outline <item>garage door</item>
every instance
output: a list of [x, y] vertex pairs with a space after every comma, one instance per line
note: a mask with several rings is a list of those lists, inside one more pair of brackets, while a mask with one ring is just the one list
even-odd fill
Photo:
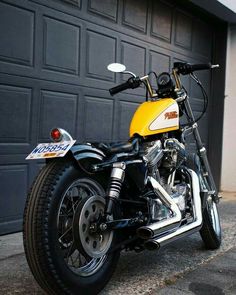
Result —
[[[129, 91], [110, 98], [107, 89], [122, 82], [122, 76], [106, 71], [106, 65], [114, 61], [124, 63], [129, 70], [141, 75], [153, 69], [158, 73], [170, 70], [174, 61], [186, 61], [194, 63], [207, 62], [211, 59], [213, 36], [214, 32], [211, 23], [184, 10], [178, 5], [172, 5], [177, 1], [111, 0], [92, 0], [82, 1], [78, 0], [56, 1], [39, 0], [25, 1], [6, 0], [0, 2], [0, 204], [0, 234], [21, 230], [22, 214], [27, 191], [37, 172], [43, 164], [42, 162], [28, 162], [24, 160], [26, 156], [38, 142], [48, 142], [50, 128], [57, 126], [64, 128], [81, 141], [102, 141], [125, 140], [128, 136], [128, 126], [133, 113], [143, 99], [144, 89]], [[189, 79], [185, 78], [185, 86], [192, 96], [192, 102], [196, 115], [202, 110], [201, 95]], [[200, 123], [204, 141], [207, 145], [208, 133], [208, 115]], [[206, 71], [199, 74], [210, 95], [210, 73]]]

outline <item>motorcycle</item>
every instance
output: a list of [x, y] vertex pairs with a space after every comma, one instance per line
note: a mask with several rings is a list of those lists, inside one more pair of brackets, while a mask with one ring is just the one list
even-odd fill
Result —
[[[33, 159], [45, 158], [46, 162], [33, 184], [27, 198], [24, 214], [23, 234], [25, 254], [31, 270], [38, 284], [49, 294], [96, 294], [102, 290], [112, 276], [122, 250], [126, 250], [139, 252], [143, 250], [157, 250], [174, 241], [199, 231], [203, 241], [207, 249], [218, 249], [221, 243], [221, 229], [218, 208], [219, 197], [208, 162], [206, 151], [199, 134], [197, 123], [206, 112], [208, 100], [205, 90], [194, 72], [213, 69], [219, 65], [175, 62], [171, 74], [165, 72], [157, 75], [154, 71], [143, 77], [138, 77], [134, 73], [127, 71], [125, 66], [117, 63], [108, 65], [108, 70], [131, 75], [127, 81], [109, 90], [111, 96], [128, 89], [134, 89], [144, 85], [146, 92], [146, 101], [140, 104], [135, 112], [130, 125], [130, 138], [127, 142], [109, 143], [77, 143], [68, 132], [60, 128], [54, 128], [51, 132], [52, 143], [38, 145], [26, 159]], [[189, 102], [189, 96], [180, 79], [181, 75], [190, 75], [202, 90], [204, 101], [203, 111], [199, 117], [195, 118]], [[188, 153], [186, 139], [191, 133], [196, 143], [196, 153]], [[155, 91], [150, 80], [151, 74], [158, 85]], [[186, 119], [186, 123], [180, 123], [181, 117]]]

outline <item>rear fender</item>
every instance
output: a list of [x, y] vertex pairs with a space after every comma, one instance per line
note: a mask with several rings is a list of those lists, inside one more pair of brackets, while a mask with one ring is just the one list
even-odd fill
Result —
[[105, 171], [95, 172], [92, 170], [92, 166], [99, 163], [103, 162], [106, 156], [105, 155], [101, 150], [97, 148], [90, 144], [78, 144], [73, 146], [70, 150], [67, 155], [70, 159], [71, 157], [81, 171], [82, 170], [86, 174], [94, 179], [99, 182], [99, 183], [104, 189], [106, 191], [110, 175], [109, 171]]
[[[79, 166], [79, 167], [83, 169], [83, 168], [87, 171], [91, 171], [92, 165], [95, 164], [102, 162], [105, 158], [105, 154], [99, 149], [95, 147], [88, 143], [89, 144], [77, 144], [71, 147], [71, 148], [68, 152], [65, 157], [69, 159], [73, 159]], [[47, 159], [46, 162], [48, 162], [52, 160], [53, 159]]]
[[90, 144], [78, 144], [71, 147], [70, 152], [76, 161], [80, 161], [80, 160], [88, 158], [96, 160], [99, 162], [103, 161], [105, 157], [105, 155], [100, 149], [96, 148]]
[[[105, 158], [105, 154], [99, 149], [90, 144], [75, 144], [75, 145], [71, 147], [71, 148], [65, 156], [64, 159], [69, 161], [73, 161], [78, 168], [78, 169], [84, 173], [89, 177], [94, 179], [99, 182], [99, 183], [103, 188], [105, 190], [107, 189], [108, 181], [109, 181], [110, 173], [109, 171], [103, 171], [95, 172], [92, 170], [92, 166], [99, 163], [103, 162]], [[53, 160], [53, 158], [49, 159], [47, 159], [46, 162], [47, 163]], [[62, 158], [56, 158], [59, 160]]]
[[103, 162], [104, 158], [105, 160], [105, 155], [100, 149], [96, 148], [90, 144], [79, 144], [72, 146], [69, 152], [68, 153], [74, 160], [79, 166], [82, 169], [89, 172], [90, 174], [92, 171], [92, 165]]

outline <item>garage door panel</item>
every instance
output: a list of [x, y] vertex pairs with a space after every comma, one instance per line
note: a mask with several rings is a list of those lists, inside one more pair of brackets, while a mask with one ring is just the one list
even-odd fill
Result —
[[[115, 42], [114, 38], [120, 38], [124, 42], [146, 48], [147, 46], [155, 50], [158, 46], [157, 38], [152, 38], [144, 35], [141, 41], [140, 34], [135, 36], [135, 32], [127, 34], [122, 28], [122, 33], [117, 32], [114, 35], [113, 26], [109, 24], [108, 28], [103, 28], [101, 33], [101, 26], [90, 22], [86, 22], [82, 19], [51, 9], [49, 9], [45, 6], [33, 5], [32, 8], [36, 9], [36, 14], [39, 19], [35, 32], [37, 32], [35, 37], [36, 41], [36, 49], [34, 67], [27, 68], [17, 65], [9, 66], [4, 63], [0, 68], [0, 71], [12, 74], [22, 75], [32, 77], [39, 79], [43, 79], [79, 85], [83, 84], [91, 87], [108, 88], [105, 81], [112, 81], [111, 74], [105, 70], [101, 74], [101, 68], [93, 66], [103, 60], [104, 65], [115, 59], [119, 61], [119, 52], [114, 52]], [[88, 31], [94, 32], [105, 35], [106, 50], [100, 50], [103, 55], [107, 54], [107, 58], [97, 59], [93, 58], [97, 55], [98, 49], [94, 55], [94, 52], [97, 46], [93, 46], [92, 51], [89, 55], [91, 61], [84, 66], [84, 57], [80, 62], [79, 58], [86, 48], [85, 44], [87, 36], [86, 31], [86, 26]], [[140, 63], [140, 55], [136, 49], [133, 55], [129, 54], [127, 59], [132, 59], [132, 64], [137, 66], [140, 70], [136, 73], [145, 73], [138, 64]], [[171, 46], [168, 50], [182, 50], [186, 56], [191, 56], [190, 51]], [[100, 40], [96, 45], [102, 44], [103, 38], [92, 39], [92, 41]], [[96, 80], [92, 80], [83, 79], [88, 74]], [[66, 42], [59, 42], [61, 37], [65, 35]], [[39, 42], [44, 40], [44, 50], [41, 49], [43, 45]], [[94, 74], [94, 69], [89, 69], [89, 67], [96, 68], [97, 73]], [[58, 30], [63, 33], [57, 34]], [[74, 57], [74, 63], [71, 62]], [[166, 51], [163, 46], [162, 50]], [[96, 79], [100, 80], [97, 83]], [[57, 5], [55, 0], [55, 7]], [[113, 37], [107, 40], [111, 36]]]
[[0, 85], [0, 106], [1, 104], [0, 113], [0, 147], [3, 143], [8, 145], [15, 144], [29, 144], [30, 140], [30, 130], [31, 116], [32, 94], [32, 89], [7, 85]]
[[[153, 71], [159, 74], [163, 72], [169, 72], [172, 66], [171, 63], [171, 56], [157, 52], [153, 51], [150, 51], [149, 54], [149, 71]], [[151, 83], [156, 89], [156, 80], [154, 76], [152, 74], [151, 79]]]
[[17, 222], [18, 220], [22, 220], [22, 214], [27, 193], [28, 185], [28, 176], [27, 178], [28, 170], [28, 165], [21, 164], [23, 165], [9, 165], [5, 166], [0, 164], [0, 185], [1, 189], [0, 208], [0, 233], [1, 231], [1, 226], [4, 221], [4, 227], [6, 227], [8, 223], [13, 222]]
[[0, 61], [1, 61], [28, 66], [33, 66], [33, 54], [34, 40], [33, 36], [34, 28], [34, 12], [26, 9], [21, 8], [5, 3], [0, 3], [0, 35], [1, 39], [0, 46]]
[[140, 74], [145, 73], [146, 67], [146, 49], [143, 47], [139, 46], [134, 43], [130, 43], [128, 42], [122, 41], [121, 46], [121, 54], [122, 58], [121, 59], [123, 64], [125, 64], [127, 68], [127, 70], [131, 71], [137, 74]]
[[[60, 126], [69, 129], [73, 136], [81, 136], [81, 129], [77, 128], [78, 124], [77, 119], [80, 123], [82, 112], [80, 102], [82, 99], [82, 88], [78, 86], [62, 84], [49, 81], [40, 81], [33, 79], [22, 77], [17, 77], [17, 82], [14, 77], [9, 76], [4, 77], [3, 73], [0, 77], [0, 102], [2, 106], [0, 109], [0, 121], [1, 125], [0, 132], [0, 154], [16, 154], [22, 153], [27, 154], [33, 149], [38, 141], [49, 140], [49, 131], [56, 126]], [[33, 88], [27, 88], [31, 86]]]
[[56, 92], [43, 90], [41, 92], [41, 105], [39, 125], [40, 127], [39, 142], [48, 142], [49, 138], [50, 130], [55, 127], [61, 127], [69, 132], [75, 137], [76, 133], [77, 117], [77, 110], [78, 96], [74, 94]]
[[193, 42], [193, 51], [202, 55], [202, 56], [211, 58], [212, 50], [213, 33], [211, 27], [207, 24], [201, 20], [200, 21], [199, 19], [194, 21]]
[[38, 116], [35, 128], [32, 132], [34, 135], [36, 132], [37, 138], [35, 144], [40, 141], [46, 141], [50, 140], [49, 133], [52, 128], [56, 127], [60, 127], [65, 129], [69, 131], [73, 137], [77, 138], [81, 138], [83, 130], [82, 129], [81, 123], [83, 119], [83, 97], [84, 87], [78, 86], [68, 84], [58, 83], [50, 81], [39, 81], [37, 87], [36, 91], [37, 101], [38, 105], [36, 106], [35, 110]]
[[[153, 13], [153, 17], [149, 16], [147, 23], [147, 27], [146, 34], [142, 33], [141, 35], [139, 30], [135, 30], [132, 26], [124, 24], [121, 27], [120, 23], [123, 23], [123, 12], [117, 13], [118, 18], [116, 23], [111, 21], [109, 18], [101, 17], [100, 13], [91, 13], [89, 6], [89, 0], [85, 0], [83, 6], [83, 10], [76, 9], [70, 5], [62, 5], [63, 2], [67, 2], [61, 0], [56, 1], [38, 0], [31, 0], [32, 4], [33, 3], [43, 4], [46, 10], [51, 11], [48, 7], [53, 8], [54, 14], [62, 12], [68, 14], [68, 16], [73, 17], [73, 16], [82, 22], [86, 24], [90, 23], [95, 24], [104, 28], [109, 28], [116, 31], [116, 33], [120, 33], [129, 36], [131, 36], [138, 40], [147, 42], [164, 48], [173, 50], [177, 52], [191, 56], [189, 52], [189, 47], [185, 48], [186, 46], [180, 42], [180, 46], [176, 46], [175, 42], [175, 38], [171, 39], [171, 44], [162, 38], [156, 38], [151, 32], [151, 22], [152, 18], [156, 17], [157, 12]], [[167, 5], [167, 11], [171, 5], [168, 6], [168, 1], [150, 1], [149, 6], [149, 12], [151, 13], [152, 4], [156, 2], [158, 6], [158, 4]], [[173, 22], [172, 29], [174, 29], [176, 21], [177, 16], [176, 9], [173, 8]], [[167, 26], [167, 24], [161, 21], [161, 17], [159, 22], [153, 21], [159, 28]], [[195, 19], [195, 16], [181, 12], [179, 13], [183, 13], [185, 18]], [[134, 1], [136, 6], [140, 5], [141, 1]], [[205, 59], [203, 55], [199, 53], [199, 58]], [[179, 25], [184, 31], [184, 25], [181, 25], [181, 20]], [[88, 13], [86, 14], [84, 13], [86, 6]], [[95, 1], [99, 6], [101, 1]], [[37, 5], [41, 9], [42, 9], [42, 5]], [[166, 10], [164, 7], [162, 10]], [[166, 20], [169, 18], [165, 18]], [[106, 2], [105, 0], [102, 1]], [[158, 14], [157, 17], [158, 20]]]
[[88, 11], [99, 15], [114, 21], [117, 21], [117, 15], [118, 9], [117, 5], [118, 1], [116, 0], [99, 0], [101, 1], [93, 0], [89, 0], [88, 3]]
[[84, 126], [84, 136], [85, 140], [98, 141], [96, 140], [107, 141], [112, 141], [113, 121], [113, 101], [106, 99], [102, 97], [95, 97], [85, 96], [85, 106], [84, 113], [85, 111]]
[[114, 81], [114, 73], [108, 71], [106, 67], [110, 63], [114, 62], [116, 59], [116, 38], [113, 38], [108, 35], [103, 34], [99, 32], [87, 30], [86, 35], [87, 33], [87, 45], [86, 68], [86, 76], [89, 77], [106, 80], [110, 81]]
[[175, 33], [175, 37], [174, 39], [175, 41], [175, 45], [183, 47], [187, 49], [187, 50], [191, 49], [192, 45], [192, 18], [188, 15], [184, 13], [181, 11], [177, 10], [176, 13]]
[[[38, 117], [38, 112], [39, 100], [37, 88], [37, 84], [38, 82], [33, 79], [27, 79], [23, 77], [17, 77], [17, 79], [13, 76], [0, 74], [0, 101], [1, 105], [0, 112], [0, 155], [5, 155], [9, 157], [8, 162], [12, 159], [17, 159], [19, 154], [23, 154], [22, 159], [23, 161], [25, 155], [30, 152], [35, 145], [37, 139], [36, 128]], [[0, 159], [0, 164], [2, 163]]]
[[123, 14], [122, 21], [123, 25], [130, 27], [133, 29], [138, 30], [144, 33], [146, 33], [147, 21], [147, 17], [148, 1], [146, 0], [124, 0], [123, 3]]
[[117, 120], [118, 122], [118, 140], [127, 140], [129, 137], [129, 128], [131, 120], [136, 109], [138, 108], [139, 104], [137, 103], [130, 102], [124, 101], [120, 101], [119, 104], [119, 119]]
[[66, 3], [67, 1], [67, 3], [74, 4], [77, 8], [81, 8], [81, 1], [83, 0], [62, 0]]
[[157, 37], [170, 43], [171, 42], [172, 28], [173, 8], [168, 4], [163, 2], [157, 1], [153, 1], [152, 4], [153, 4], [152, 8], [151, 17], [151, 36]]
[[79, 64], [80, 42], [80, 27], [63, 22], [63, 21], [47, 17], [44, 16], [43, 23], [44, 21], [44, 39], [43, 58], [44, 56], [43, 64], [43, 68], [46, 69], [68, 73], [76, 75], [80, 74], [79, 73]]
[[[210, 95], [211, 81], [211, 71], [207, 70], [205, 71], [199, 71], [195, 72], [198, 78], [201, 82], [208, 96]], [[195, 98], [203, 99], [203, 95], [201, 89], [192, 78], [190, 81], [190, 92], [192, 97]]]

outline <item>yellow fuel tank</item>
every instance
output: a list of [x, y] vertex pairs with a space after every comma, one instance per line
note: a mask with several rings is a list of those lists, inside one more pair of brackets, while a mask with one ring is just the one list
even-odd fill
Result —
[[177, 103], [174, 99], [170, 98], [166, 98], [156, 101], [150, 101], [142, 103], [135, 112], [130, 125], [130, 137], [136, 134], [144, 137], [147, 136], [162, 133], [179, 129], [179, 108]]

